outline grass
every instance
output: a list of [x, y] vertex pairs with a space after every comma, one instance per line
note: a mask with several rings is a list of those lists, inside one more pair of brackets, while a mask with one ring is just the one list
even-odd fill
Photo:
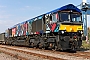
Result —
[[82, 48], [86, 49], [90, 49], [90, 43], [85, 41], [82, 41]]
[[86, 49], [90, 49], [90, 29], [88, 29], [88, 38], [89, 38], [88, 42], [86, 41], [82, 41], [82, 47]]

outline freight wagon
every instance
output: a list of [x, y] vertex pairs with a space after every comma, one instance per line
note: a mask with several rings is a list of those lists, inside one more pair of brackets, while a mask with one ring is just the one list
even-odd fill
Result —
[[4, 44], [5, 42], [5, 33], [0, 33], [0, 44]]
[[66, 5], [54, 10], [38, 16], [36, 17], [23, 22], [15, 25], [15, 26], [12, 27], [7, 29], [7, 31], [5, 33], [5, 43], [8, 44], [15, 45], [19, 45], [33, 47], [42, 48], [46, 49], [46, 48], [50, 49], [61, 50], [65, 50], [69, 49], [71, 50], [75, 50], [81, 47], [82, 43], [83, 31], [83, 29], [82, 14], [80, 9], [79, 9], [75, 6], [73, 4], [70, 4]]

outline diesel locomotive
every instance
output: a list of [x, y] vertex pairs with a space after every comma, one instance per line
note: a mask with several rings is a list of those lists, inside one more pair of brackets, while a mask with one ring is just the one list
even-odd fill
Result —
[[42, 48], [46, 49], [46, 48], [50, 49], [61, 50], [66, 50], [70, 49], [71, 50], [75, 50], [81, 47], [82, 45], [83, 32], [83, 28], [82, 15], [81, 10], [72, 4], [67, 4], [69, 5], [66, 5], [51, 11], [44, 14], [40, 15], [36, 17], [23, 22], [15, 25], [12, 27], [7, 29], [5, 33], [5, 44], [16, 45], [26, 46], [33, 47]]

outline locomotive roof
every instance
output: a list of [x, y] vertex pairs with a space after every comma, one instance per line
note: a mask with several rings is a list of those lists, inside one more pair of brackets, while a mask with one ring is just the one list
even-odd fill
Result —
[[58, 11], [69, 10], [71, 10], [81, 13], [81, 10], [72, 4], [67, 4], [69, 5], [66, 5], [54, 10], [47, 13], [46, 14], [54, 13]]
[[[54, 13], [58, 11], [69, 10], [75, 11], [81, 13], [81, 10], [72, 4], [68, 4], [68, 5], [63, 6], [59, 8], [46, 13], [45, 14], [47, 14]], [[24, 24], [26, 21], [23, 22], [18, 24], [17, 24], [10, 28], [10, 29], [16, 27], [17, 25]], [[34, 18], [27, 20], [28, 21], [33, 20], [36, 18], [35, 16]], [[39, 16], [41, 16], [44, 15], [43, 13], [42, 15]], [[37, 18], [38, 17], [39, 17], [38, 15]]]

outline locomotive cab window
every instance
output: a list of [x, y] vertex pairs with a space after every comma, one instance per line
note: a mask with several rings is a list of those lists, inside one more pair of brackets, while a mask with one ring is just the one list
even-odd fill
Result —
[[78, 14], [74, 13], [76, 14], [72, 13], [71, 16], [71, 21], [74, 22], [81, 22], [82, 20], [81, 21], [81, 16], [82, 15]]
[[65, 21], [69, 21], [70, 20], [70, 16], [69, 13], [63, 12], [64, 13], [60, 12], [59, 15], [60, 20], [58, 21], [62, 22]]
[[82, 16], [78, 13], [71, 12], [73, 13], [65, 12], [59, 12], [59, 21], [61, 22], [65, 21], [74, 22], [82, 22], [81, 17]]
[[58, 13], [54, 13], [52, 16], [52, 22], [57, 22], [59, 19], [59, 17]]

